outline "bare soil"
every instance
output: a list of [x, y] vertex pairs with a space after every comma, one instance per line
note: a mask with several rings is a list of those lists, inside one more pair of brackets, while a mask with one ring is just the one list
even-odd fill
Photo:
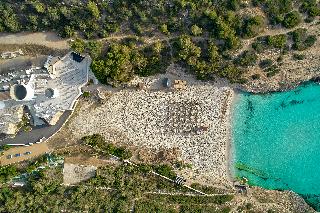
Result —
[[34, 44], [46, 46], [50, 48], [57, 49], [61, 49], [61, 50], [70, 48], [69, 47], [67, 39], [63, 39], [59, 37], [56, 33], [52, 32], [42, 32], [32, 33], [24, 32], [22, 33], [11, 34], [5, 33], [0, 33], [0, 43], [3, 44]]
[[[15, 163], [27, 160], [29, 160], [38, 156], [45, 154], [45, 153], [50, 151], [48, 145], [47, 147], [47, 143], [43, 142], [44, 143], [36, 144], [27, 147], [25, 146], [18, 146], [10, 149], [4, 152], [5, 153], [1, 156], [0, 157], [0, 165], [6, 165]], [[14, 157], [15, 154], [17, 154], [19, 153], [22, 155], [19, 157]], [[27, 155], [23, 154], [27, 152], [31, 152], [31, 154]], [[9, 160], [8, 155], [12, 155], [13, 157], [10, 159]]]

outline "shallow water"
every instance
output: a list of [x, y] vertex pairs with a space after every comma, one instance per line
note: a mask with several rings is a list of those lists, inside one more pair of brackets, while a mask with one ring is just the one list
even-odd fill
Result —
[[320, 210], [320, 85], [311, 83], [300, 86], [293, 91], [260, 95], [244, 93], [239, 94], [234, 105], [233, 116], [233, 164], [234, 170], [233, 172], [236, 177], [248, 177], [249, 184], [256, 185], [269, 189], [290, 189], [300, 194], [315, 208]]

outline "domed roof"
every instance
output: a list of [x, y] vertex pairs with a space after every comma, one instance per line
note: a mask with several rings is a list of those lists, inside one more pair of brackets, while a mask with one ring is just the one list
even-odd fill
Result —
[[16, 100], [31, 100], [33, 98], [34, 94], [34, 92], [32, 88], [28, 85], [17, 84], [13, 86], [12, 86], [10, 90], [10, 94], [11, 98], [15, 99]]
[[45, 96], [48, 98], [52, 98], [54, 95], [54, 90], [50, 88], [47, 88], [45, 91]]
[[51, 88], [47, 88], [45, 91], [45, 96], [48, 98], [55, 98], [59, 96], [59, 91], [56, 89]]
[[14, 91], [14, 95], [17, 100], [23, 100], [27, 95], [27, 90], [25, 86], [21, 85], [17, 85], [13, 87]]

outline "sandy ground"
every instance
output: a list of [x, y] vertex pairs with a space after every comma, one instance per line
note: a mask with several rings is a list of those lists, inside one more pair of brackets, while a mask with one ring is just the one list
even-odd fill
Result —
[[20, 56], [16, 58], [7, 60], [0, 60], [0, 74], [10, 72], [23, 70], [32, 66], [41, 67], [42, 67], [45, 62], [47, 58], [47, 56], [45, 56], [41, 55], [36, 57], [24, 56]]
[[[46, 143], [44, 141], [43, 143], [37, 144], [35, 144], [31, 146], [25, 147], [27, 146], [21, 146], [12, 148], [4, 152], [4, 153], [0, 158], [0, 165], [6, 165], [23, 161], [25, 160], [29, 160], [33, 158], [44, 154], [47, 152], [49, 152], [49, 149]], [[15, 154], [17, 154], [19, 153], [22, 155], [19, 157], [14, 157]], [[6, 158], [9, 156], [7, 155], [11, 155], [14, 156], [10, 159]], [[27, 152], [31, 152], [31, 154], [27, 155], [24, 154]]]
[[52, 32], [46, 32], [28, 33], [24, 32], [24, 33], [9, 34], [5, 33], [0, 33], [0, 43], [3, 44], [31, 44], [44, 45], [51, 48], [60, 49], [68, 49], [69, 47], [67, 40], [68, 39], [63, 39], [59, 37], [56, 33]]

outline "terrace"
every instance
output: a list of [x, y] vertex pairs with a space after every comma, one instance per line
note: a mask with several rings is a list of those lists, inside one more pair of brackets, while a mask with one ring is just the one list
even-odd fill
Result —
[[[88, 81], [88, 71], [91, 60], [89, 57], [84, 57], [72, 52], [70, 52], [62, 58], [49, 56], [47, 62], [44, 64], [44, 68], [38, 67], [33, 67], [27, 70], [22, 70], [19, 72], [13, 72], [0, 76], [0, 106], [0, 114], [1, 120], [0, 129], [0, 133], [11, 134], [13, 133], [6, 128], [9, 124], [13, 124], [11, 116], [6, 116], [11, 109], [26, 106], [31, 117], [32, 126], [55, 125], [61, 115], [66, 111], [73, 110], [77, 98], [82, 94], [81, 89]], [[14, 124], [19, 123], [19, 119], [16, 119]]]

